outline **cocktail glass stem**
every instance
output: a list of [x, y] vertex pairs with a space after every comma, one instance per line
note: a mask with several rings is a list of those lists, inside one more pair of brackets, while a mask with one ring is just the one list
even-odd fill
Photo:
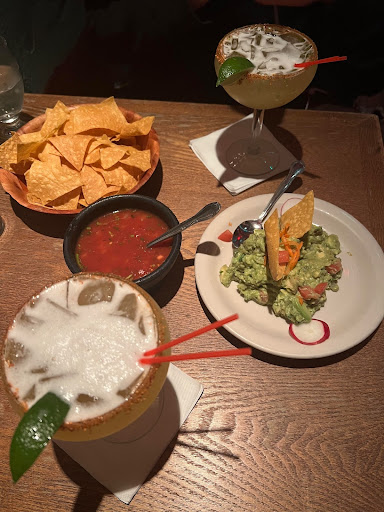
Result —
[[257, 137], [260, 136], [263, 127], [264, 115], [265, 110], [263, 108], [262, 110], [258, 109], [254, 109], [253, 113], [252, 128], [252, 136], [254, 141], [256, 141]]
[[272, 143], [262, 138], [261, 134], [263, 130], [264, 115], [265, 109], [254, 109], [252, 121], [251, 136], [247, 139], [240, 139], [231, 144], [227, 151], [227, 159], [228, 163], [233, 169], [242, 174], [250, 176], [261, 176], [270, 172], [279, 164], [279, 153]]
[[263, 109], [254, 109], [253, 113], [252, 124], [252, 137], [250, 140], [250, 145], [248, 150], [250, 154], [254, 154], [254, 155], [258, 154], [260, 150], [259, 143], [259, 138], [262, 131], [264, 118], [264, 114], [265, 110]]

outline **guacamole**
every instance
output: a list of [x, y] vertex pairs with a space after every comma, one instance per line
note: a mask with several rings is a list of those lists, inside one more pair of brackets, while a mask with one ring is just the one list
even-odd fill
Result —
[[337, 256], [340, 252], [340, 244], [337, 235], [328, 235], [321, 226], [312, 225], [311, 229], [299, 240], [303, 242], [298, 262], [290, 272], [278, 281], [273, 281], [266, 260], [265, 230], [257, 230], [237, 249], [229, 265], [224, 265], [220, 270], [220, 282], [228, 288], [232, 281], [238, 283], [237, 290], [246, 302], [253, 301], [261, 305], [269, 307], [275, 315], [283, 318], [289, 322], [297, 324], [310, 321], [315, 312], [321, 308], [326, 301], [326, 290], [339, 291], [338, 281], [342, 274], [342, 267], [341, 260]]

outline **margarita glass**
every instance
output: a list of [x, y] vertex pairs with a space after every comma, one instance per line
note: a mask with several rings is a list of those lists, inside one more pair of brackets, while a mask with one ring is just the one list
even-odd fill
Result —
[[28, 301], [17, 314], [8, 330], [2, 349], [2, 377], [13, 406], [21, 416], [46, 393], [52, 392], [71, 405], [64, 422], [54, 436], [55, 440], [86, 441], [108, 436], [128, 426], [146, 411], [159, 394], [165, 381], [169, 363], [158, 365], [140, 365], [138, 360], [144, 352], [169, 341], [168, 327], [160, 308], [152, 298], [136, 284], [122, 278], [95, 273], [80, 273], [43, 289]]
[[315, 75], [318, 66], [314, 65], [303, 68], [295, 68], [295, 64], [317, 59], [317, 48], [313, 41], [307, 36], [294, 29], [278, 25], [256, 24], [235, 29], [223, 37], [217, 47], [215, 57], [215, 68], [217, 75], [223, 62], [230, 57], [246, 57], [255, 67], [244, 74], [231, 77], [222, 84], [227, 93], [240, 104], [253, 109], [252, 133], [250, 138], [236, 141], [227, 149], [227, 161], [231, 167], [242, 174], [256, 176], [265, 174], [273, 170], [279, 164], [279, 154], [273, 144], [261, 137], [265, 110], [280, 107], [290, 102], [298, 96], [308, 87]]

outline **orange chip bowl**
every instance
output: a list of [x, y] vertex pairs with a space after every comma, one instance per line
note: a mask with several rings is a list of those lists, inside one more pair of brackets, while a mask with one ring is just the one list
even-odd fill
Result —
[[[27, 198], [28, 189], [22, 176], [14, 174], [7, 170], [0, 168], [0, 182], [4, 190], [16, 201], [21, 205], [32, 210], [44, 213], [73, 215], [78, 213], [83, 209], [74, 209], [70, 210], [56, 209], [40, 205], [30, 203]], [[138, 182], [127, 194], [134, 194], [147, 182], [154, 172], [158, 164], [160, 152], [158, 135], [152, 127], [148, 135], [136, 136], [137, 140], [141, 146], [142, 150], [149, 149], [151, 156], [151, 167], [143, 174]], [[42, 114], [28, 122], [17, 131], [19, 135], [39, 131], [43, 125], [46, 118], [46, 114]], [[119, 106], [119, 108], [129, 123], [133, 122], [143, 118], [138, 114]], [[85, 104], [67, 106], [70, 110], [74, 109]]]

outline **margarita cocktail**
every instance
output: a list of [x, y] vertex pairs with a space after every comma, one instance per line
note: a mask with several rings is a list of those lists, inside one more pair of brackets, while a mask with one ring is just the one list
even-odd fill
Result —
[[77, 441], [94, 439], [107, 436], [125, 427], [139, 417], [154, 401], [161, 389], [166, 377], [168, 364], [156, 365], [141, 365], [138, 361], [145, 351], [154, 348], [170, 340], [167, 325], [159, 307], [149, 295], [135, 284], [115, 277], [101, 274], [80, 273], [44, 289], [29, 300], [16, 316], [7, 333], [2, 352], [2, 367], [3, 379], [14, 406], [22, 414], [48, 392], [52, 392], [71, 405], [65, 421], [54, 437], [58, 439]]
[[313, 41], [305, 35], [294, 29], [277, 25], [258, 24], [235, 29], [222, 38], [217, 48], [215, 56], [215, 68], [218, 75], [221, 66], [228, 59], [232, 57], [243, 57], [249, 60], [252, 66], [246, 73], [228, 78], [222, 84], [227, 93], [240, 104], [254, 109], [253, 134], [251, 139], [236, 142], [228, 152], [228, 163], [235, 169], [241, 173], [254, 175], [264, 174], [278, 165], [279, 157], [272, 144], [260, 138], [263, 122], [264, 110], [283, 106], [297, 97], [308, 87], [316, 73], [317, 65], [297, 69], [294, 64], [317, 60], [317, 48]]

